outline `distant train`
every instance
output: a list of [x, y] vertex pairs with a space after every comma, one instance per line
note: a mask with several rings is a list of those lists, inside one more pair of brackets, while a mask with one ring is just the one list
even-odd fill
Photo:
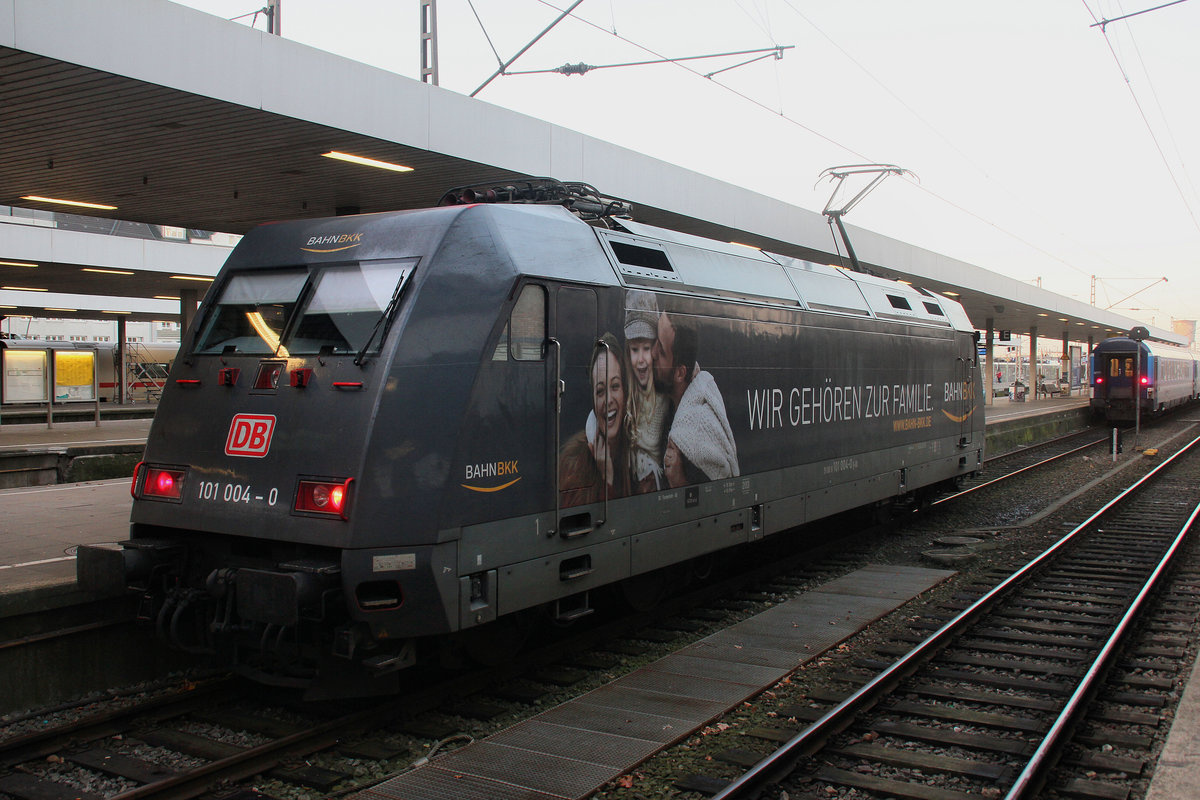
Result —
[[1200, 398], [1200, 374], [1197, 357], [1187, 349], [1159, 342], [1141, 341], [1126, 337], [1115, 337], [1104, 340], [1095, 346], [1092, 353], [1092, 395], [1090, 406], [1094, 414], [1110, 422], [1133, 422], [1138, 406], [1143, 415], [1149, 416]]
[[975, 330], [958, 302], [901, 283], [640, 224], [608, 214], [621, 204], [597, 196], [589, 186], [549, 183], [523, 191], [459, 192], [445, 208], [266, 224], [250, 232], [232, 252], [181, 345], [134, 479], [130, 539], [117, 546], [79, 547], [78, 569], [84, 587], [128, 586], [142, 594], [143, 615], [165, 639], [264, 681], [325, 691], [390, 691], [397, 671], [450, 642], [506, 641], [506, 628], [535, 612], [565, 623], [590, 612], [603, 586], [638, 601], [668, 584], [667, 576], [709, 556], [848, 509], [916, 500], [981, 469], [985, 430]]
[[[174, 343], [155, 343], [129, 342], [126, 350], [125, 383], [128, 401], [150, 401], [157, 400], [166, 384], [167, 377], [178, 350], [178, 345]], [[119, 353], [115, 345], [103, 343], [95, 346], [99, 349], [98, 366], [101, 400], [116, 400], [117, 376], [120, 372]]]
[[[45, 356], [38, 360], [36, 354], [49, 350], [60, 351], [96, 351], [95, 374], [88, 370], [80, 375], [86, 399], [93, 399], [89, 385], [94, 378], [100, 401], [113, 401], [118, 397], [119, 353], [114, 343], [100, 342], [68, 342], [6, 337], [0, 340], [0, 348], [34, 354], [35, 361], [28, 364], [10, 364], [7, 378], [3, 386], [3, 402], [22, 402], [19, 387], [14, 381], [45, 381]], [[129, 342], [127, 346], [124, 379], [127, 400], [140, 401], [156, 400], [164, 387], [178, 348], [177, 344]], [[56, 402], [66, 402], [66, 398], [56, 396]]]

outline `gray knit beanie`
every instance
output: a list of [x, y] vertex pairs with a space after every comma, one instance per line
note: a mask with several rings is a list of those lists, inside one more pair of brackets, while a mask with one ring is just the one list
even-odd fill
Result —
[[655, 295], [647, 291], [630, 288], [627, 292], [626, 301], [626, 313], [624, 329], [625, 341], [637, 339], [657, 339], [657, 328], [658, 310]]

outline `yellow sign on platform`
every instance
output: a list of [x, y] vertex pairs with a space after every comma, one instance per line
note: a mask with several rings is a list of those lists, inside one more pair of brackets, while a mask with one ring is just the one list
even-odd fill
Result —
[[55, 351], [55, 401], [95, 400], [94, 386], [95, 374], [95, 353], [90, 351]]

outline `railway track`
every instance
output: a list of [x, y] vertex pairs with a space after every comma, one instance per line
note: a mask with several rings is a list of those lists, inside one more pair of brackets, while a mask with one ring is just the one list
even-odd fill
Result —
[[201, 797], [216, 786], [232, 786], [254, 775], [307, 789], [321, 796], [355, 777], [351, 768], [341, 770], [312, 765], [310, 758], [319, 752], [349, 764], [369, 761], [391, 769], [412, 762], [407, 747], [397, 744], [396, 723], [447, 703], [447, 696], [478, 691], [478, 676], [468, 675], [433, 683], [426, 692], [410, 692], [377, 702], [355, 702], [339, 708], [301, 703], [287, 693], [277, 695], [233, 678], [216, 679], [192, 689], [91, 716], [83, 721], [9, 738], [0, 743], [0, 798], [19, 800], [110, 800], [179, 799]]
[[1090, 429], [1073, 433], [1040, 443], [1036, 446], [1007, 452], [984, 460], [984, 470], [976, 477], [964, 481], [960, 490], [938, 498], [930, 503], [931, 507], [947, 503], [1037, 469], [1048, 466], [1074, 455], [1085, 452], [1107, 442], [1107, 435], [1097, 437], [1096, 431]]
[[[253, 775], [272, 775], [279, 781], [309, 786], [310, 796], [323, 796], [349, 779], [346, 770], [328, 769], [329, 760], [353, 759], [359, 751], [373, 753], [384, 771], [406, 769], [417, 754], [457, 728], [428, 724], [418, 716], [423, 709], [469, 715], [486, 711], [496, 697], [525, 697], [526, 703], [539, 703], [526, 694], [529, 681], [523, 679], [538, 670], [529, 667], [468, 685], [464, 683], [432, 690], [423, 704], [411, 696], [344, 718], [309, 717], [279, 722], [270, 710], [255, 713], [221, 711], [221, 701], [206, 702], [206, 713], [154, 711], [140, 715], [145, 719], [130, 728], [111, 723], [94, 738], [85, 732], [70, 734], [71, 744], [46, 740], [36, 758], [61, 754], [61, 768], [88, 768], [118, 779], [117, 788], [92, 795], [105, 798], [196, 797], [214, 785], [231, 783]], [[114, 757], [111, 748], [95, 744], [116, 736], [137, 741], [147, 736], [161, 743], [156, 746], [197, 759], [194, 768], [164, 770], [139, 762], [139, 755]], [[37, 774], [45, 768], [24, 763], [18, 770], [21, 791], [7, 795], [22, 800], [56, 797], [45, 785], [50, 776]], [[560, 662], [558, 673], [587, 673], [577, 667], [596, 658], [592, 655], [563, 657], [562, 653], [542, 656], [543, 663]], [[597, 632], [589, 641], [625, 636], [632, 627], [656, 626], [644, 619], [625, 624], [627, 633]], [[182, 736], [171, 732], [173, 719], [187, 718], [194, 726]], [[799, 590], [803, 581], [785, 577], [781, 586], [786, 590]], [[246, 741], [230, 746], [228, 736], [248, 733]], [[433, 696], [460, 698], [455, 709]], [[609, 672], [613, 661], [601, 661], [599, 673]], [[764, 602], [770, 603], [769, 593], [742, 590], [750, 595], [762, 594]], [[398, 731], [401, 737], [415, 748], [395, 744]], [[197, 733], [194, 724], [198, 721], [211, 727]], [[311, 754], [324, 751], [330, 758], [310, 758]], [[738, 590], [725, 588], [715, 592], [736, 595]], [[88, 797], [87, 793], [73, 791], [71, 797]], [[232, 706], [245, 706], [245, 701], [231, 700]], [[4, 766], [14, 767], [20, 762], [5, 760]], [[685, 626], [697, 624], [685, 614]], [[589, 643], [573, 645], [575, 652]], [[760, 574], [755, 580], [772, 580]], [[669, 622], [658, 633], [673, 627]], [[671, 612], [662, 608], [660, 618]], [[1059, 450], [1074, 451], [1059, 444]]]
[[[1193, 440], [1026, 565], [944, 622], [931, 623], [937, 630], [835, 705], [810, 711], [815, 721], [714, 796], [720, 800], [755, 797], [769, 784], [783, 782], [790, 797], [839, 796], [851, 787], [870, 796], [954, 800], [982, 797], [1016, 800], [1037, 797], [1065, 750], [1073, 754], [1057, 780], [1071, 783], [1073, 794], [1101, 798], [1121, 797], [1122, 788], [1102, 775], [1140, 775], [1145, 765], [1134, 756], [1086, 752], [1098, 739], [1078, 727], [1085, 718], [1150, 725], [1158, 701], [1145, 694], [1173, 684], [1172, 676], [1156, 674], [1184, 647], [1184, 621], [1199, 589], [1187, 576], [1175, 587], [1175, 619], [1158, 623], [1181, 626], [1152, 633], [1140, 651], [1121, 653], [1184, 542], [1200, 509], [1196, 478], [1200, 470], [1200, 438]], [[1109, 741], [1134, 748], [1146, 737], [1109, 733]]]
[[851, 567], [844, 549], [814, 567], [811, 556], [782, 560], [703, 585], [646, 613], [628, 615], [564, 636], [552, 637], [510, 666], [432, 677], [411, 691], [375, 702], [349, 704], [328, 715], [326, 706], [302, 705], [286, 694], [272, 694], [234, 680], [214, 680], [189, 691], [91, 717], [84, 721], [0, 740], [0, 798], [16, 800], [190, 798], [258, 776], [254, 783], [290, 787], [278, 796], [293, 796], [297, 789], [322, 797], [367, 786], [436, 752], [444, 739], [469, 738], [461, 734], [487, 728], [492, 718], [505, 715], [528, 716], [586, 686], [606, 683], [625, 657], [635, 660], [690, 634], [698, 636], [773, 603], [785, 595]]

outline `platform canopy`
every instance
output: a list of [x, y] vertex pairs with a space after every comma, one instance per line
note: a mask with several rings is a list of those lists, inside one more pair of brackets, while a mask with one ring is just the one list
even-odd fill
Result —
[[[82, 200], [116, 208], [76, 210], [97, 217], [234, 233], [274, 220], [431, 206], [452, 186], [539, 176], [591, 183], [605, 193], [632, 201], [639, 221], [825, 263], [840, 263], [824, 216], [546, 122], [161, 0], [130, 0], [117, 4], [80, 0], [0, 0], [0, 165], [0, 205], [69, 211], [28, 197]], [[850, 235], [861, 260], [876, 272], [958, 297], [976, 325], [1025, 332], [1036, 326], [1040, 336], [1077, 340], [1123, 332], [1139, 322], [851, 225]], [[157, 261], [129, 265], [131, 280], [80, 271], [89, 265], [85, 248], [56, 253], [0, 223], [0, 262], [37, 263], [37, 268], [0, 266], [0, 286], [29, 286], [57, 293], [135, 298], [176, 296], [184, 285], [175, 266]], [[18, 305], [17, 313], [47, 314], [33, 293], [0, 289], [0, 305]], [[337, 151], [409, 167], [412, 171], [396, 172], [323, 157]], [[210, 253], [188, 262], [201, 276], [215, 272]], [[1174, 333], [1154, 328], [1156, 338], [1183, 343]]]

